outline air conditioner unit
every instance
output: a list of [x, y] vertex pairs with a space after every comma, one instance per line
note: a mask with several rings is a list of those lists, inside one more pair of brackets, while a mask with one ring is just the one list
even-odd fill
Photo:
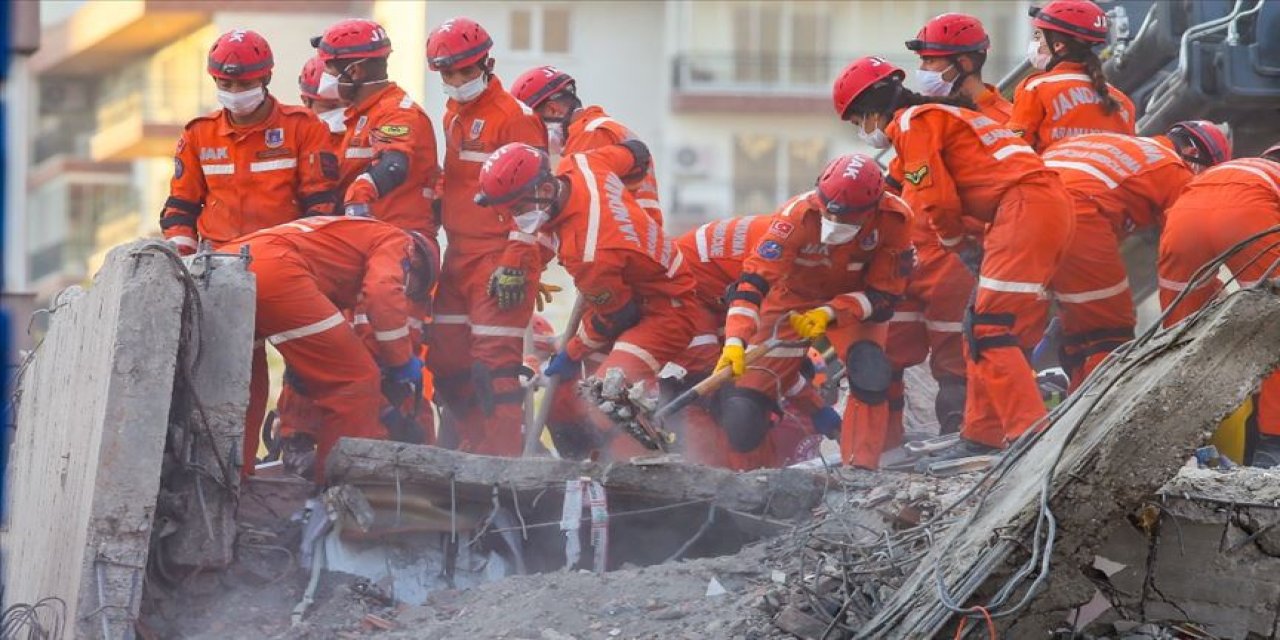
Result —
[[683, 177], [702, 177], [712, 173], [712, 150], [708, 147], [687, 145], [677, 147], [674, 152], [671, 163], [675, 175]]

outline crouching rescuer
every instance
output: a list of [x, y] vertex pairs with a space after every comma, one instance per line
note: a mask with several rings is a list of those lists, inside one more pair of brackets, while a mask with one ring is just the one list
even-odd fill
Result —
[[[559, 259], [588, 303], [577, 334], [547, 364], [545, 375], [569, 377], [580, 370], [585, 357], [596, 352], [608, 352], [586, 384], [597, 408], [621, 405], [602, 402], [599, 380], [614, 379], [618, 388], [654, 384], [661, 366], [685, 350], [696, 330], [695, 283], [680, 254], [626, 186], [643, 180], [650, 165], [650, 153], [643, 143], [633, 140], [574, 155], [553, 174], [547, 153], [527, 144], [511, 143], [491, 155], [482, 168], [477, 203], [494, 208], [495, 215], [512, 217], [521, 232], [553, 234]], [[642, 428], [621, 410], [595, 416], [602, 442], [616, 459], [625, 459], [644, 452]], [[638, 438], [618, 437], [614, 423]]]
[[[856, 154], [837, 157], [825, 169], [812, 191], [793, 197], [774, 215], [768, 232], [744, 262], [741, 276], [728, 296], [730, 304], [725, 326], [726, 342], [716, 369], [732, 368], [737, 384], [722, 401], [720, 419], [733, 449], [748, 452], [762, 445], [788, 385], [797, 380], [808, 349], [785, 344], [826, 336], [846, 364], [850, 394], [844, 410], [840, 435], [842, 460], [851, 465], [877, 469], [881, 453], [902, 435], [889, 433], [888, 396], [893, 370], [884, 350], [888, 320], [903, 293], [914, 259], [910, 241], [911, 209], [898, 197], [885, 192], [882, 170], [870, 156]], [[772, 335], [781, 315], [792, 314], [776, 336], [787, 346], [773, 349], [747, 367], [747, 348], [759, 349]]]
[[[290, 372], [315, 405], [316, 426], [311, 434], [283, 433], [285, 456], [311, 461], [310, 450], [314, 448], [314, 467], [319, 481], [326, 455], [341, 437], [386, 438], [388, 434], [378, 417], [384, 401], [381, 386], [384, 375], [398, 383], [421, 386], [423, 364], [415, 354], [411, 329], [426, 312], [438, 267], [438, 252], [425, 237], [370, 218], [323, 216], [303, 219], [266, 229], [233, 241], [228, 247], [247, 248], [252, 258], [250, 268], [257, 280], [255, 338], [272, 344], [282, 355]], [[254, 366], [244, 457], [247, 468], [251, 468], [268, 396], [265, 367]], [[360, 304], [378, 343], [375, 355], [368, 350], [343, 312]], [[254, 360], [266, 358], [262, 346], [255, 349]], [[297, 465], [301, 473], [311, 464]]]

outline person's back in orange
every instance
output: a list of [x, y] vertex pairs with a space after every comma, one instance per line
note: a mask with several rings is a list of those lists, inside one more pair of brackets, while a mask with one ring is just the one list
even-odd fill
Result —
[[208, 54], [208, 70], [217, 85], [222, 109], [191, 121], [185, 128], [177, 145], [169, 196], [162, 209], [160, 225], [166, 239], [183, 255], [195, 252], [201, 239], [219, 245], [248, 233], [307, 215], [328, 215], [334, 213], [337, 166], [325, 126], [307, 109], [283, 105], [265, 91], [273, 70], [273, 57], [267, 41], [253, 31], [236, 29], [220, 36]]
[[1135, 134], [1136, 111], [1132, 102], [1124, 93], [1107, 83], [1102, 70], [1102, 63], [1091, 47], [1107, 41], [1107, 19], [1103, 10], [1090, 0], [1054, 0], [1043, 7], [1032, 9], [1034, 36], [1028, 51], [1028, 61], [1041, 72], [1025, 78], [1014, 92], [1013, 111], [1007, 123], [1008, 128], [1022, 135], [1037, 152], [1062, 139], [1077, 135], [1105, 132]]
[[[568, 161], [572, 155], [636, 138], [633, 132], [620, 122], [609, 116], [601, 107], [593, 105], [584, 106], [577, 95], [576, 81], [568, 74], [552, 66], [541, 66], [528, 70], [516, 79], [512, 86], [512, 94], [536, 112], [546, 126], [549, 153], [561, 157], [559, 170], [569, 170]], [[651, 161], [649, 169], [645, 177], [636, 183], [626, 185], [639, 203], [660, 226], [663, 220], [656, 179], [656, 170]]]

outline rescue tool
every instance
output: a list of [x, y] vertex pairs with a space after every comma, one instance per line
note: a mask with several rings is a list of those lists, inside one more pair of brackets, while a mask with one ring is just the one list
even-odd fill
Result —
[[[529, 424], [529, 428], [524, 434], [524, 443], [522, 456], [527, 457], [537, 454], [539, 438], [547, 423], [553, 403], [553, 399], [561, 380], [559, 376], [544, 376], [539, 373], [531, 384], [530, 393], [539, 385], [545, 390], [542, 401], [538, 406], [533, 421]], [[577, 332], [586, 308], [585, 299], [580, 295], [576, 299], [567, 326], [559, 341], [560, 346], [566, 344]]]

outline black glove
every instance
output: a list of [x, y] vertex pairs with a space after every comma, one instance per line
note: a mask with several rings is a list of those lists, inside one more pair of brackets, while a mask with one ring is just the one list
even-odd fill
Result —
[[498, 299], [499, 308], [505, 310], [513, 308], [524, 300], [527, 281], [524, 270], [505, 267], [500, 267], [492, 273], [488, 286], [488, 294]]

